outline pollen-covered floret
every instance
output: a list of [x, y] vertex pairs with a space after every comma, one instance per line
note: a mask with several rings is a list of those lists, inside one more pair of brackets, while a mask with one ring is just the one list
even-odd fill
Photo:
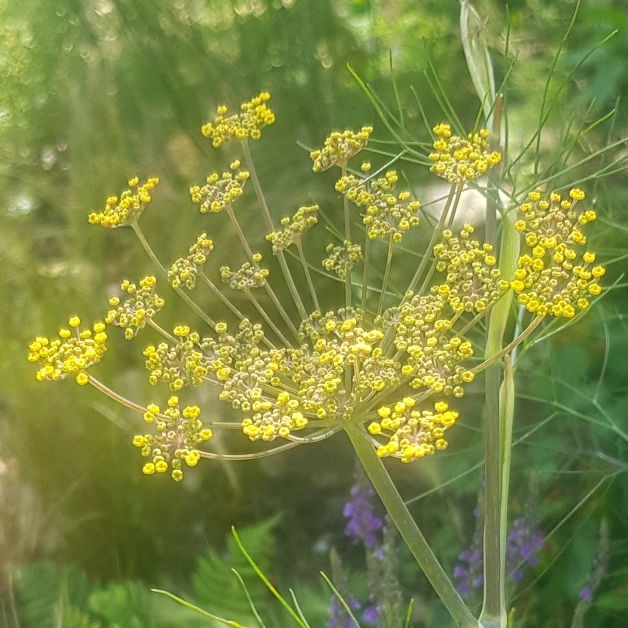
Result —
[[449, 307], [445, 298], [437, 292], [433, 294], [421, 295], [406, 294], [406, 300], [398, 307], [389, 308], [382, 316], [380, 321], [384, 329], [392, 327], [394, 331], [393, 343], [401, 355], [401, 373], [410, 387], [417, 390], [426, 389], [432, 392], [459, 397], [464, 396], [464, 385], [473, 380], [473, 373], [463, 366], [463, 362], [474, 356], [471, 343], [458, 337], [453, 328], [453, 323], [459, 317]]
[[153, 189], [159, 182], [159, 178], [150, 178], [144, 183], [140, 185], [137, 176], [128, 181], [130, 189], [124, 191], [119, 198], [115, 196], [107, 198], [105, 208], [100, 212], [91, 212], [88, 218], [90, 224], [99, 224], [104, 227], [113, 228], [128, 225], [139, 218], [145, 207], [151, 200], [150, 194]]
[[200, 345], [200, 338], [197, 332], [191, 332], [187, 325], [179, 325], [174, 330], [174, 335], [177, 339], [177, 343], [173, 345], [163, 342], [156, 346], [150, 345], [143, 351], [146, 358], [145, 366], [150, 373], [149, 382], [154, 385], [160, 382], [167, 383], [172, 391], [178, 391], [187, 385], [200, 386], [207, 375], [214, 370], [208, 358], [204, 355]]
[[329, 272], [333, 272], [341, 279], [345, 279], [355, 264], [359, 262], [363, 259], [362, 251], [360, 245], [351, 243], [349, 240], [345, 240], [342, 246], [335, 246], [331, 243], [325, 248], [329, 256], [322, 261], [323, 267]]
[[319, 208], [319, 205], [303, 206], [299, 208], [292, 218], [288, 217], [284, 217], [280, 222], [282, 229], [272, 232], [266, 236], [266, 240], [271, 242], [273, 253], [276, 254], [286, 249], [294, 243], [299, 243], [307, 230], [316, 224], [318, 220], [317, 215]]
[[195, 286], [197, 275], [201, 272], [209, 254], [213, 249], [213, 241], [204, 233], [198, 237], [196, 242], [189, 249], [189, 255], [185, 258], [178, 259], [171, 267], [168, 273], [168, 279], [175, 290], [184, 284], [187, 289], [192, 290]]
[[221, 211], [242, 196], [244, 186], [250, 175], [248, 171], [240, 169], [240, 162], [237, 160], [230, 164], [230, 171], [219, 174], [215, 172], [208, 175], [204, 186], [194, 186], [190, 188], [190, 195], [194, 203], [200, 203], [200, 213], [207, 213], [209, 212], [216, 213]]
[[342, 132], [332, 132], [325, 140], [323, 149], [315, 150], [310, 153], [310, 158], [314, 161], [313, 168], [313, 172], [320, 172], [328, 169], [336, 165], [341, 166], [346, 165], [349, 159], [366, 147], [369, 138], [373, 130], [371, 126], [364, 126], [356, 133], [350, 130], [346, 130]]
[[37, 337], [29, 346], [28, 360], [41, 366], [35, 375], [38, 381], [52, 380], [56, 381], [65, 379], [69, 374], [78, 373], [76, 380], [81, 385], [88, 383], [88, 377], [83, 371], [100, 361], [106, 350], [106, 341], [105, 324], [101, 322], [95, 323], [91, 329], [80, 329], [80, 319], [76, 316], [72, 316], [68, 322], [69, 328], [64, 328], [59, 331], [59, 338], [50, 340], [46, 337]]
[[181, 412], [178, 397], [173, 396], [168, 399], [167, 408], [162, 413], [157, 405], [152, 404], [147, 407], [144, 417], [146, 422], [155, 426], [157, 434], [134, 435], [133, 445], [141, 449], [141, 455], [152, 460], [143, 465], [143, 474], [150, 475], [157, 473], [164, 473], [170, 469], [172, 478], [176, 481], [180, 481], [183, 477], [183, 464], [191, 467], [196, 466], [200, 458], [197, 448], [200, 444], [209, 440], [212, 436], [211, 430], [203, 425], [200, 419], [200, 409], [196, 406], [186, 406]]
[[263, 287], [269, 274], [268, 270], [259, 266], [262, 259], [261, 254], [253, 254], [251, 262], [246, 262], [236, 271], [232, 271], [229, 266], [221, 266], [220, 272], [223, 282], [227, 283], [231, 289], [246, 291], [256, 288]]
[[226, 106], [221, 105], [216, 109], [217, 116], [213, 122], [209, 122], [201, 128], [202, 134], [207, 138], [212, 140], [212, 146], [217, 148], [231, 139], [245, 140], [249, 138], [256, 140], [261, 137], [261, 128], [274, 123], [276, 117], [266, 103], [270, 100], [270, 94], [262, 91], [259, 95], [242, 104], [240, 113], [227, 116], [228, 110]]
[[539, 192], [531, 192], [528, 200], [521, 205], [523, 219], [516, 222], [515, 227], [524, 237], [525, 251], [518, 260], [518, 267], [509, 285], [517, 295], [518, 302], [526, 306], [527, 310], [540, 316], [549, 315], [570, 318], [578, 311], [588, 308], [590, 297], [600, 295], [601, 289], [598, 281], [605, 273], [604, 266], [594, 266], [595, 256], [593, 252], [580, 253], [576, 248], [587, 243], [581, 228], [596, 219], [594, 210], [578, 209], [578, 202], [584, 199], [584, 192], [573, 188], [566, 199], [554, 191], [548, 198], [542, 198]]
[[495, 151], [489, 153], [487, 140], [489, 133], [484, 128], [477, 133], [469, 134], [466, 139], [451, 134], [450, 124], [438, 124], [433, 130], [438, 139], [433, 144], [434, 151], [429, 155], [429, 159], [433, 164], [430, 170], [451, 183], [469, 181], [481, 176], [502, 160], [499, 152]]
[[443, 450], [447, 448], [448, 444], [444, 437], [446, 430], [454, 425], [458, 417], [458, 413], [449, 409], [448, 404], [442, 401], [434, 404], [434, 410], [421, 410], [415, 409], [416, 400], [411, 397], [406, 397], [392, 406], [383, 406], [378, 409], [379, 420], [374, 421], [369, 425], [368, 430], [374, 436], [384, 436], [390, 438], [387, 443], [378, 447], [376, 452], [379, 457], [393, 456], [401, 459], [402, 462], [407, 463], [426, 456], [434, 454], [436, 450]]
[[125, 338], [129, 340], [135, 337], [146, 325], [148, 320], [153, 318], [165, 305], [165, 301], [155, 293], [156, 280], [154, 276], [147, 276], [140, 280], [139, 286], [125, 279], [120, 285], [121, 291], [130, 296], [121, 305], [119, 297], [115, 296], [109, 299], [109, 304], [112, 308], [107, 314], [105, 320], [109, 324], [123, 328], [125, 332]]
[[508, 282], [502, 279], [491, 244], [486, 243], [482, 245], [476, 240], [469, 239], [474, 230], [471, 225], [465, 224], [458, 238], [453, 237], [452, 232], [447, 229], [443, 233], [441, 242], [434, 247], [434, 254], [437, 261], [436, 272], [446, 272], [445, 283], [433, 286], [431, 291], [445, 299], [454, 312], [482, 312], [494, 304], [509, 288]]
[[403, 236], [410, 228], [419, 224], [417, 213], [421, 204], [415, 200], [410, 200], [411, 195], [409, 191], [394, 192], [398, 179], [397, 171], [388, 171], [384, 176], [371, 180], [352, 175], [348, 175], [340, 178], [335, 185], [335, 189], [343, 194], [359, 208], [364, 208], [363, 221], [369, 239], [385, 239], [391, 237], [395, 243], [401, 242]]

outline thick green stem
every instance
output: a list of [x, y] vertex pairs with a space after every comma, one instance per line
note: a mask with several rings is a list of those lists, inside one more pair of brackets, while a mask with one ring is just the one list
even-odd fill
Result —
[[500, 495], [500, 429], [499, 402], [500, 368], [496, 363], [486, 369], [485, 377], [486, 387], [484, 427], [485, 471], [484, 555], [484, 601], [480, 619], [485, 626], [493, 625], [505, 628], [505, 608], [502, 596], [502, 585], [500, 523], [501, 518]]
[[345, 428], [360, 461], [392, 520], [418, 563], [439, 597], [449, 612], [458, 628], [478, 628], [478, 623], [458, 593], [426, 541], [391, 479], [381, 460], [376, 454], [370, 438], [363, 428], [354, 423], [348, 423]]

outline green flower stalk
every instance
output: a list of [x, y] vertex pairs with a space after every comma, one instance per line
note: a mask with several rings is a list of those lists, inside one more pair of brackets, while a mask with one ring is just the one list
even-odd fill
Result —
[[[336, 166], [340, 171], [336, 184], [343, 245], [332, 242], [311, 260], [302, 242], [317, 228], [319, 205], [303, 205], [274, 223], [278, 211], [267, 205], [249, 146], [275, 119], [264, 91], [231, 116], [221, 104], [215, 119], [201, 128], [216, 150], [233, 139], [240, 143], [245, 171], [235, 159], [222, 175], [211, 173], [203, 184], [189, 190], [203, 217], [203, 230], [185, 255], [167, 267], [157, 258], [139, 225], [157, 180], [129, 181], [130, 189], [107, 200], [104, 211], [88, 216], [91, 223], [107, 227], [130, 226], [164, 278], [200, 319], [202, 330], [184, 320], [167, 332], [155, 320], [166, 301], [156, 293], [157, 279], [149, 275], [137, 283], [126, 280], [110, 299], [104, 322], [82, 330], [76, 316], [54, 341], [40, 336], [30, 345], [28, 359], [38, 365], [37, 380], [61, 380], [72, 374], [80, 385], [88, 384], [140, 415], [150, 431], [135, 435], [133, 442], [145, 460], [142, 469], [146, 475], [169, 473], [176, 482], [203, 458], [232, 460], [260, 458], [346, 432], [392, 519], [458, 626], [478, 626], [443, 570], [397, 492], [381, 459], [390, 457], [409, 465], [448, 448], [447, 432], [455, 429], [459, 413], [456, 403], [477, 376], [503, 359], [548, 317], [570, 317], [600, 291], [601, 266], [593, 266], [595, 254], [579, 250], [587, 242], [583, 230], [596, 216], [582, 204], [584, 193], [575, 189], [566, 197], [531, 192], [514, 226], [504, 220], [505, 240], [498, 255], [495, 246], [475, 238], [473, 225], [452, 228], [462, 191], [501, 161], [501, 153], [489, 150], [489, 133], [483, 129], [464, 137], [454, 136], [448, 123], [433, 127], [433, 150], [424, 156], [432, 172], [452, 185], [448, 201], [418, 268], [399, 245], [411, 229], [419, 229], [419, 201], [400, 182], [398, 171], [385, 167], [373, 175], [368, 161], [356, 169], [350, 161], [367, 148], [373, 128], [332, 133], [311, 156], [315, 173]], [[143, 349], [149, 383], [168, 394], [145, 407], [116, 393], [90, 373], [106, 351], [105, 324], [123, 329], [125, 338], [133, 340], [150, 328], [158, 338]], [[185, 401], [191, 387], [214, 386], [220, 400], [231, 407], [233, 420], [221, 422], [202, 419], [202, 409]], [[230, 264], [215, 270], [206, 260], [221, 244], [211, 235], [221, 215], [226, 215], [241, 246], [230, 249]], [[212, 453], [211, 435], [221, 429], [240, 430], [245, 438], [261, 445], [257, 453]], [[245, 219], [266, 228], [261, 241], [249, 242], [240, 226], [239, 204], [250, 178], [259, 208]], [[503, 349], [500, 340], [513, 298], [527, 310], [522, 331]], [[469, 334], [492, 312], [491, 329], [500, 337], [479, 357]], [[225, 305], [216, 322], [194, 300], [195, 291], [208, 289]], [[276, 256], [282, 272], [277, 276], [263, 265], [260, 245]], [[391, 290], [391, 277], [402, 276], [405, 268], [412, 277], [401, 292]], [[362, 282], [362, 308], [351, 305], [358, 277]], [[344, 298], [331, 304], [338, 281], [344, 283]], [[524, 255], [518, 255], [516, 241], [524, 238]], [[280, 293], [271, 288], [281, 282], [288, 288]], [[381, 268], [374, 267], [373, 259], [385, 259]]]

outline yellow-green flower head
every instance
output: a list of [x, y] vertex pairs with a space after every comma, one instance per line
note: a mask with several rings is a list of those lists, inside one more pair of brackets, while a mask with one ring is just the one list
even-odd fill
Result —
[[330, 255], [322, 261], [323, 267], [329, 272], [333, 272], [341, 279], [345, 279], [355, 264], [359, 262], [363, 259], [362, 251], [360, 245], [354, 244], [347, 240], [345, 240], [342, 246], [336, 246], [329, 244], [326, 248], [326, 252]]
[[498, 151], [488, 152], [488, 131], [481, 129], [479, 133], [471, 134], [465, 139], [451, 134], [450, 124], [438, 124], [433, 130], [437, 138], [433, 145], [434, 151], [428, 157], [433, 164], [430, 170], [451, 183], [470, 181], [481, 176], [501, 161], [501, 155]]
[[156, 279], [152, 276], [147, 276], [140, 280], [139, 285], [125, 280], [120, 285], [121, 292], [128, 294], [129, 298], [122, 303], [119, 297], [115, 296], [109, 299], [109, 304], [112, 308], [107, 314], [105, 320], [109, 324], [123, 328], [125, 332], [125, 338], [130, 340], [136, 336], [140, 330], [146, 326], [148, 320], [153, 318], [157, 312], [164, 307], [165, 301], [155, 293]]
[[231, 139], [245, 140], [249, 138], [256, 140], [261, 138], [261, 128], [274, 123], [276, 117], [266, 103], [270, 100], [270, 93], [262, 92], [248, 102], [242, 103], [240, 113], [227, 116], [228, 110], [226, 106], [220, 105], [217, 109], [217, 116], [213, 122], [209, 122], [201, 128], [202, 134], [207, 138], [212, 140], [212, 146], [217, 148]]
[[456, 335], [453, 324], [459, 316], [450, 306], [444, 290], [437, 290], [424, 296], [407, 293], [405, 302], [400, 306], [388, 309], [379, 320], [384, 330], [392, 327], [394, 331], [393, 343], [401, 355], [400, 368], [403, 379], [412, 388], [459, 398], [464, 395], [464, 385], [473, 380], [473, 373], [462, 364], [474, 355], [470, 341], [464, 341]]
[[553, 192], [545, 199], [536, 191], [529, 193], [529, 200], [520, 205], [524, 218], [515, 223], [515, 227], [524, 237], [524, 248], [510, 286], [517, 295], [518, 302], [526, 306], [527, 310], [541, 316], [549, 315], [570, 318], [579, 310], [585, 310], [589, 305], [590, 297], [600, 295], [599, 278], [606, 274], [603, 266], [594, 266], [595, 254], [589, 251], [581, 252], [577, 248], [586, 245], [586, 237], [582, 231], [583, 227], [597, 218], [593, 210], [580, 209], [578, 203], [585, 198], [584, 191], [572, 188], [567, 198], [562, 198], [560, 194]]
[[216, 213], [221, 211], [241, 197], [243, 193], [244, 186], [250, 175], [248, 171], [240, 169], [240, 162], [237, 160], [230, 164], [230, 171], [220, 175], [214, 172], [208, 175], [205, 186], [194, 186], [190, 188], [190, 194], [194, 203], [200, 203], [200, 213], [206, 213], [210, 212]]
[[434, 410], [421, 410], [415, 409], [416, 400], [409, 396], [404, 398], [392, 406], [383, 406], [378, 409], [379, 420], [374, 421], [369, 425], [368, 430], [373, 436], [383, 436], [389, 438], [388, 442], [377, 448], [376, 452], [379, 457], [387, 457], [392, 456], [400, 458], [402, 462], [407, 463], [434, 454], [436, 450], [443, 450], [447, 448], [448, 444], [444, 437], [446, 430], [455, 424], [458, 413], [449, 409], [448, 404], [444, 402], [437, 402], [434, 406]]
[[39, 381], [51, 380], [56, 381], [65, 379], [69, 374], [78, 373], [76, 382], [82, 385], [88, 383], [89, 379], [84, 370], [99, 362], [106, 351], [106, 341], [105, 324], [101, 322], [95, 323], [92, 328], [80, 329], [80, 319], [74, 315], [68, 322], [70, 329], [64, 328], [59, 331], [59, 338], [52, 340], [46, 337], [37, 337], [29, 346], [28, 361], [40, 365], [35, 377]]
[[231, 289], [246, 291], [256, 288], [263, 287], [269, 274], [268, 270], [259, 266], [259, 262], [263, 259], [260, 254], [254, 254], [251, 261], [245, 263], [236, 271], [232, 271], [229, 266], [221, 266], [220, 272], [223, 282], [227, 283]]
[[404, 234], [411, 228], [419, 224], [417, 213], [421, 204], [415, 200], [410, 200], [411, 196], [408, 191], [403, 191], [396, 194], [395, 189], [398, 178], [396, 171], [387, 171], [385, 176], [372, 180], [365, 179], [351, 175], [340, 177], [335, 186], [336, 190], [344, 195], [359, 208], [364, 208], [363, 223], [367, 230], [368, 239], [383, 239], [392, 238], [395, 243], [401, 242]]
[[143, 353], [146, 358], [145, 365], [150, 374], [148, 383], [155, 385], [160, 382], [168, 384], [171, 390], [176, 392], [189, 385], [198, 386], [202, 385], [208, 375], [214, 372], [214, 366], [211, 359], [204, 354], [201, 346], [202, 342], [198, 333], [192, 332], [188, 326], [182, 325], [175, 328], [173, 334], [177, 339], [177, 343], [173, 345], [163, 342], [155, 346], [150, 344]]
[[317, 223], [317, 214], [319, 209], [318, 205], [300, 207], [292, 218], [284, 217], [281, 221], [282, 230], [274, 231], [266, 236], [266, 240], [272, 243], [272, 248], [274, 255], [288, 248], [291, 244], [300, 242], [305, 232]]
[[325, 140], [323, 149], [315, 150], [310, 153], [310, 158], [314, 161], [313, 168], [313, 172], [321, 172], [330, 168], [336, 165], [341, 166], [346, 165], [349, 159], [366, 147], [369, 138], [373, 130], [372, 126], [364, 126], [356, 133], [350, 130], [346, 130], [343, 132], [332, 132]]
[[100, 212], [92, 212], [88, 218], [90, 224], [99, 224], [104, 227], [110, 228], [114, 228], [128, 225], [138, 219], [145, 207], [151, 200], [151, 192], [155, 186], [159, 183], [159, 179], [154, 177], [149, 179], [144, 183], [140, 185], [137, 177], [133, 177], [128, 183], [130, 188], [122, 192], [120, 198], [114, 196], [107, 198], [104, 209]]
[[196, 466], [201, 456], [197, 448], [201, 444], [211, 439], [212, 435], [211, 430], [203, 425], [200, 419], [200, 409], [196, 406], [186, 406], [181, 411], [178, 398], [174, 396], [168, 400], [168, 407], [161, 413], [157, 405], [152, 404], [147, 407], [144, 417], [147, 423], [153, 424], [156, 429], [156, 434], [135, 435], [133, 439], [133, 445], [140, 448], [142, 457], [150, 458], [152, 462], [146, 462], [143, 467], [143, 474], [150, 475], [157, 473], [164, 473], [171, 469], [171, 477], [176, 481], [180, 481], [183, 477], [184, 464], [190, 467]]
[[437, 261], [436, 268], [437, 272], [446, 272], [445, 284], [432, 286], [431, 291], [446, 300], [448, 304], [454, 312], [471, 312], [480, 313], [494, 304], [509, 288], [509, 283], [502, 279], [499, 269], [496, 267], [497, 261], [491, 245], [486, 243], [481, 246], [480, 241], [469, 239], [474, 230], [471, 225], [465, 224], [458, 239], [454, 237], [450, 230], [445, 230], [440, 243], [435, 246], [434, 254]]
[[209, 254], [213, 249], [213, 242], [205, 232], [199, 236], [194, 244], [189, 249], [189, 255], [185, 258], [178, 259], [171, 267], [168, 273], [168, 279], [175, 290], [183, 285], [190, 290], [194, 288], [198, 274], [203, 268]]

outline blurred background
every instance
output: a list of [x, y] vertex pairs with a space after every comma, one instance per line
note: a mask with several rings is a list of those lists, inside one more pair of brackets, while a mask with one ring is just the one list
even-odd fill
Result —
[[[138, 420], [89, 387], [35, 382], [35, 369], [26, 361], [27, 345], [35, 335], [53, 335], [72, 313], [87, 321], [102, 318], [118, 282], [155, 272], [129, 229], [107, 230], [87, 225], [87, 214], [125, 187], [127, 178], [157, 176], [162, 180], [142, 221], [143, 230], [166, 266], [183, 254], [207, 224], [190, 200], [188, 190], [237, 155], [236, 146], [214, 151], [199, 130], [223, 102], [233, 109], [262, 90], [270, 91], [277, 121], [253, 147], [253, 156], [274, 217], [292, 214], [300, 204], [335, 202], [331, 177], [313, 176], [306, 147], [319, 147], [330, 130], [373, 124], [380, 139], [387, 137], [369, 101], [348, 71], [347, 63], [392, 107], [395, 99], [391, 81], [391, 59], [406, 123], [421, 141], [428, 141], [411, 87], [420, 95], [430, 124], [444, 120], [427, 82], [431, 65], [460, 118], [471, 129], [480, 104], [471, 85], [460, 42], [458, 0], [0, 0], [0, 592], [4, 622], [10, 627], [198, 625], [169, 602], [158, 607], [148, 588], [165, 588], [205, 606], [225, 604], [229, 561], [238, 560], [226, 539], [232, 525], [266, 541], [260, 556], [274, 581], [301, 592], [313, 627], [326, 625], [329, 596], [317, 573], [329, 570], [329, 549], [337, 547], [358, 589], [366, 589], [362, 554], [345, 537], [342, 510], [353, 482], [354, 458], [342, 436], [259, 462], [201, 464], [178, 486], [166, 477], [144, 478], [137, 450], [129, 445]], [[607, 521], [609, 544], [602, 581], [586, 612], [584, 626], [625, 626], [628, 615], [628, 453], [628, 341], [622, 255], [628, 243], [627, 174], [622, 172], [583, 185], [600, 218], [594, 229], [600, 259], [615, 260], [608, 273], [617, 286], [583, 321], [529, 352], [521, 368], [516, 436], [532, 433], [514, 451], [513, 518], [523, 513], [532, 489], [544, 542], [537, 565], [516, 585], [516, 620], [527, 626], [569, 626], [587, 579], [600, 561], [599, 522]], [[558, 63], [551, 92], [558, 99], [544, 138], [548, 151], [561, 142], [567, 125], [582, 129], [617, 106], [617, 113], [574, 144], [579, 159], [628, 134], [628, 110], [621, 100], [628, 94], [628, 7], [623, 0], [584, 0]], [[505, 104], [518, 135], [529, 137], [535, 129], [548, 70], [576, 7], [571, 0], [514, 0], [509, 3], [478, 1], [499, 82], [516, 56]], [[442, 460], [390, 468], [445, 567], [452, 573], [458, 554], [472, 541], [480, 473], [478, 468], [445, 485], [480, 461], [480, 395], [470, 395], [460, 433]], [[111, 329], [109, 353], [93, 373], [108, 385], [143, 404], [156, 400], [143, 368], [143, 339], [129, 343]], [[401, 549], [401, 584], [405, 600], [416, 597], [414, 625], [448, 625], [423, 578]], [[168, 304], [160, 323], [163, 327], [191, 320], [169, 289], [161, 285]], [[224, 221], [213, 232], [216, 265], [224, 263], [233, 235]], [[198, 398], [216, 417], [225, 411], [216, 398]], [[580, 65], [583, 56], [616, 28], [618, 33]], [[619, 145], [605, 159], [621, 159], [626, 147]], [[417, 185], [428, 178], [407, 166]], [[233, 446], [227, 438], [215, 444], [228, 452]], [[255, 204], [249, 190], [241, 203]]]

